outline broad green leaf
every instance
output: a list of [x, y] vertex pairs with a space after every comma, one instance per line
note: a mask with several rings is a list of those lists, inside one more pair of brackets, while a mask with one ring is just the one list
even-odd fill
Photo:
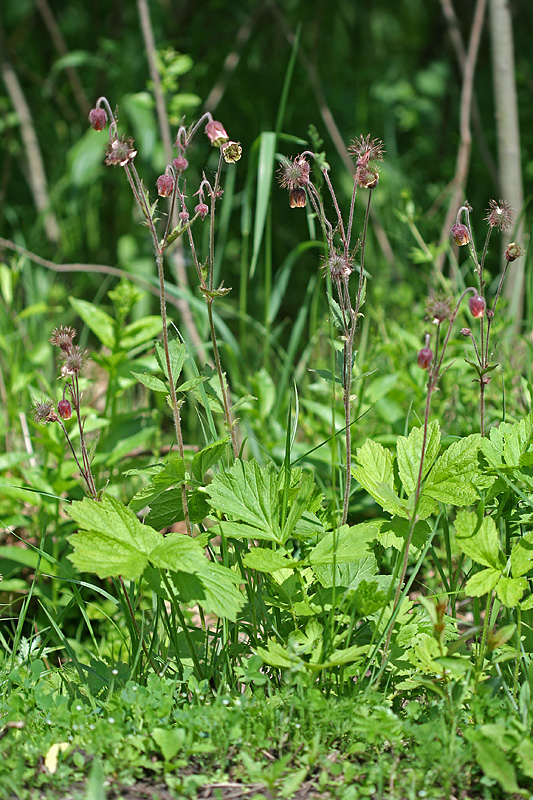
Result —
[[341, 665], [355, 662], [361, 660], [363, 656], [370, 650], [368, 645], [357, 646], [356, 644], [342, 650], [338, 649], [333, 652], [326, 663], [322, 666], [327, 667]]
[[182, 728], [155, 728], [151, 731], [151, 735], [160, 750], [164, 760], [170, 762], [184, 746], [186, 742], [186, 731]]
[[116, 341], [115, 332], [115, 324], [112, 317], [97, 306], [84, 300], [70, 296], [69, 301], [73, 308], [87, 326], [97, 337], [105, 347], [114, 350]]
[[525, 575], [533, 568], [533, 531], [529, 531], [513, 544], [511, 552], [511, 568], [512, 576], [515, 578]]
[[134, 495], [129, 504], [129, 508], [136, 513], [146, 506], [151, 506], [152, 502], [168, 489], [182, 483], [185, 479], [185, 464], [182, 458], [176, 454], [171, 454], [166, 463], [157, 474], [153, 476], [149, 484]]
[[533, 778], [533, 744], [529, 738], [525, 738], [520, 743], [517, 749], [517, 753], [519, 757], [522, 771], [530, 778]]
[[173, 581], [180, 592], [189, 602], [198, 603], [206, 612], [215, 614], [220, 617], [235, 621], [239, 612], [245, 603], [245, 597], [237, 585], [242, 579], [225, 566], [205, 559], [206, 565], [204, 570], [193, 575], [181, 572], [174, 574]]
[[104, 496], [100, 502], [86, 498], [82, 501], [72, 503], [69, 509], [70, 516], [80, 527], [80, 531], [70, 536], [69, 540], [75, 550], [69, 557], [73, 564], [82, 571], [94, 572], [101, 578], [121, 575], [128, 579], [135, 579], [141, 575], [148, 561], [148, 555], [161, 541], [161, 536], [156, 531], [140, 522], [132, 511], [111, 496]]
[[481, 442], [481, 435], [473, 434], [454, 443], [440, 456], [427, 478], [424, 488], [424, 494], [433, 498], [437, 501], [457, 506], [469, 505], [476, 501], [479, 496], [476, 487], [481, 477], [478, 465], [478, 454]]
[[313, 565], [338, 564], [357, 561], [359, 559], [367, 557], [371, 552], [370, 545], [378, 537], [379, 526], [372, 523], [363, 523], [353, 526], [344, 525], [336, 531], [328, 532], [310, 552], [306, 560]]
[[201, 384], [208, 380], [208, 376], [196, 376], [189, 380], [184, 382], [178, 386], [176, 386], [176, 391], [182, 392], [186, 392], [192, 390], [196, 388]]
[[282, 544], [280, 536], [270, 529], [265, 527], [260, 529], [256, 527], [242, 523], [230, 521], [219, 522], [215, 529], [227, 538], [244, 539], [255, 539], [274, 542], [278, 544]]
[[494, 521], [490, 516], [482, 518], [481, 523], [475, 513], [462, 510], [457, 513], [455, 524], [456, 534], [456, 540], [459, 548], [474, 561], [488, 567], [501, 571], [500, 547], [499, 536]]
[[284, 668], [291, 668], [298, 664], [303, 664], [302, 660], [296, 655], [287, 651], [282, 645], [274, 640], [269, 640], [267, 649], [260, 647], [257, 648], [257, 654], [260, 656], [264, 663], [270, 666]]
[[[418, 482], [424, 432], [424, 428], [413, 428], [408, 437], [398, 436], [396, 448], [398, 468], [400, 479], [407, 495], [411, 495], [416, 489]], [[440, 445], [440, 427], [437, 419], [428, 425], [422, 480], [425, 478], [438, 454]]]
[[479, 597], [484, 595], [490, 592], [494, 589], [501, 577], [501, 573], [500, 569], [488, 568], [487, 569], [483, 569], [479, 572], [474, 574], [467, 582], [465, 586], [465, 593], [470, 596]]
[[517, 606], [528, 587], [528, 582], [526, 578], [522, 577], [512, 577], [502, 576], [497, 584], [496, 589], [497, 596], [501, 600], [502, 604], [508, 608], [513, 608]]
[[228, 436], [223, 439], [212, 443], [194, 455], [191, 466], [192, 475], [198, 482], [202, 482], [207, 471], [213, 466], [218, 463], [225, 453], [230, 437]]
[[[291, 478], [297, 471], [300, 476], [300, 483], [291, 491], [290, 509], [284, 524], [282, 532], [282, 542], [285, 543], [298, 528], [298, 525], [301, 519], [306, 512], [315, 510], [319, 506], [322, 495], [314, 482], [313, 476], [308, 472], [304, 472], [293, 470]], [[307, 523], [312, 525], [314, 534], [320, 533], [324, 530], [315, 516], [311, 521], [308, 516]], [[300, 531], [303, 535], [304, 532], [300, 525]]]
[[512, 426], [512, 430], [505, 436], [503, 451], [503, 458], [508, 467], [516, 468], [520, 466], [521, 458], [529, 448], [533, 431], [533, 413], [529, 413], [528, 415]]
[[362, 580], [357, 589], [355, 597], [355, 604], [358, 616], [362, 619], [369, 616], [384, 606], [388, 595], [379, 585], [377, 581], [370, 581]]
[[[279, 507], [276, 470], [272, 464], [262, 467], [254, 460], [247, 462], [236, 460], [232, 468], [224, 473], [215, 475], [212, 482], [207, 488], [213, 508], [218, 511], [248, 525], [254, 532], [248, 535], [257, 538], [268, 539], [282, 543], [281, 532], [278, 519]], [[232, 524], [228, 522], [226, 528]]]
[[121, 334], [120, 343], [121, 348], [128, 351], [132, 350], [140, 345], [153, 340], [157, 335], [161, 333], [162, 327], [161, 316], [152, 315], [143, 317], [125, 326]]
[[[334, 585], [348, 589], [356, 589], [359, 584], [363, 581], [372, 579], [378, 571], [376, 556], [372, 554], [353, 562], [337, 564], [334, 568], [332, 564], [312, 564], [312, 570], [320, 584], [325, 588], [330, 588]], [[387, 580], [389, 576], [380, 576], [380, 581]]]
[[[144, 522], [159, 531], [185, 519], [182, 502], [182, 492], [181, 487], [166, 490], [150, 503], [150, 510]], [[202, 522], [209, 514], [210, 510], [205, 493], [197, 491], [187, 494], [187, 500], [189, 519], [193, 525]]]
[[363, 446], [357, 450], [355, 459], [356, 465], [352, 467], [352, 475], [360, 484], [376, 501], [384, 510], [394, 515], [398, 513], [402, 516], [408, 516], [402, 508], [401, 500], [397, 497], [394, 487], [393, 455], [380, 444], [368, 438]]
[[164, 537], [160, 537], [160, 542], [149, 555], [150, 562], [157, 568], [194, 574], [207, 572], [213, 563], [208, 560], [202, 547], [197, 540], [186, 535], [178, 533], [172, 533]]
[[297, 563], [286, 557], [288, 556], [279, 550], [274, 551], [266, 548], [252, 548], [248, 554], [243, 558], [243, 562], [246, 567], [256, 570], [260, 572], [271, 573], [279, 569], [289, 568], [293, 568]]
[[161, 379], [150, 373], [137, 373], [132, 371], [131, 374], [143, 385], [153, 391], [160, 392], [165, 394], [169, 394], [169, 388]]
[[[169, 353], [172, 375], [175, 386], [179, 378], [187, 353], [187, 348], [185, 344], [176, 339], [169, 339], [168, 344]], [[163, 373], [168, 381], [168, 372], [164, 346], [162, 342], [156, 342], [155, 347], [155, 352], [157, 361]]]

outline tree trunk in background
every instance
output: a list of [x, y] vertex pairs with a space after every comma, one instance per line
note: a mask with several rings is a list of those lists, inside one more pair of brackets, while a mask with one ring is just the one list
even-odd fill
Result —
[[[514, 210], [517, 218], [523, 213], [523, 191], [521, 165], [519, 125], [515, 80], [515, 71], [512, 24], [508, 0], [490, 0], [490, 17], [495, 107], [498, 141], [499, 178], [501, 198], [510, 203]], [[505, 296], [509, 302], [510, 314], [517, 329], [522, 319], [524, 300], [524, 272], [525, 258], [520, 258], [510, 266], [504, 291]], [[521, 215], [512, 236], [516, 241], [523, 241], [524, 224]]]

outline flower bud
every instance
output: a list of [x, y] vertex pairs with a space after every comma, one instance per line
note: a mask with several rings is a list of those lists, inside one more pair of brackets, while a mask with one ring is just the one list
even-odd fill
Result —
[[70, 402], [66, 399], [63, 399], [57, 403], [57, 410], [60, 417], [64, 420], [69, 420], [72, 416], [72, 407]]
[[180, 156], [173, 159], [173, 166], [177, 172], [181, 172], [188, 168], [188, 161], [184, 156]]
[[460, 332], [462, 336], [469, 337], [472, 335], [471, 329], [467, 327], [463, 327]]
[[219, 147], [229, 141], [229, 137], [221, 122], [212, 120], [206, 124], [205, 132], [211, 143], [214, 147]]
[[187, 223], [189, 219], [189, 214], [187, 210], [182, 210], [179, 214], [179, 218], [182, 223]]
[[206, 203], [201, 202], [196, 205], [196, 206], [194, 210], [195, 214], [199, 214], [201, 219], [204, 220], [209, 211], [209, 209]]
[[93, 108], [89, 113], [88, 118], [92, 128], [96, 131], [102, 131], [106, 127], [107, 121], [107, 115], [105, 109], [101, 108]]
[[473, 317], [480, 319], [484, 316], [486, 304], [484, 298], [477, 294], [469, 298], [468, 302], [470, 311]]
[[305, 189], [296, 187], [290, 190], [290, 208], [301, 208], [305, 207], [306, 203], [306, 194]]
[[456, 245], [461, 246], [468, 244], [470, 240], [470, 235], [468, 229], [464, 224], [460, 223], [455, 223], [452, 227], [450, 231], [452, 237]]
[[235, 163], [240, 160], [242, 153], [242, 148], [239, 142], [231, 141], [221, 147], [221, 151], [224, 159], [227, 163]]
[[158, 195], [162, 197], [168, 197], [172, 195], [174, 187], [174, 180], [172, 176], [166, 173], [160, 176], [159, 176], [156, 183], [157, 187]]
[[433, 359], [433, 352], [429, 346], [426, 346], [420, 350], [417, 357], [419, 367], [423, 369], [428, 369]]
[[519, 243], [511, 242], [507, 247], [505, 254], [505, 258], [509, 263], [524, 255], [525, 252]]

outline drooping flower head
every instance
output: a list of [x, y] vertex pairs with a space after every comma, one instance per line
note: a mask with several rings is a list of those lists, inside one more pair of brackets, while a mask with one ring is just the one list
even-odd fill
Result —
[[105, 164], [109, 166], [117, 166], [125, 167], [131, 163], [137, 154], [137, 150], [134, 149], [134, 139], [123, 136], [114, 139], [106, 145], [106, 149]]
[[88, 118], [92, 128], [96, 131], [102, 131], [106, 127], [107, 121], [107, 115], [105, 109], [101, 108], [93, 108], [89, 113]]
[[524, 255], [525, 255], [525, 251], [519, 243], [515, 242], [508, 243], [505, 253], [505, 259], [509, 262], [511, 262]]
[[455, 223], [451, 228], [450, 233], [454, 241], [457, 246], [463, 246], [469, 243], [470, 239], [470, 234], [467, 226], [461, 223]]
[[281, 164], [278, 171], [278, 181], [281, 187], [289, 190], [290, 196], [290, 208], [296, 208], [306, 207], [306, 188], [310, 182], [310, 166], [306, 159], [302, 156], [298, 156], [291, 161], [288, 160]]

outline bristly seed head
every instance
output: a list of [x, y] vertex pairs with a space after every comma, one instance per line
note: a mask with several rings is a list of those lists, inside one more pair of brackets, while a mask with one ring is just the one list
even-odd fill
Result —
[[105, 164], [109, 166], [119, 166], [124, 167], [131, 164], [137, 153], [133, 146], [134, 142], [132, 138], [123, 137], [114, 139], [106, 145], [106, 149]]
[[303, 189], [310, 184], [310, 166], [306, 159], [302, 156], [298, 156], [291, 161], [287, 161], [280, 166], [278, 172], [278, 181], [281, 187], [288, 189], [291, 193], [296, 189]]
[[42, 399], [38, 401], [34, 400], [34, 404], [32, 410], [33, 415], [36, 422], [45, 424], [53, 421], [57, 421], [58, 417], [52, 400]]
[[454, 307], [454, 302], [453, 297], [447, 295], [443, 292], [436, 292], [432, 290], [426, 300], [425, 309], [427, 317], [437, 324], [450, 319], [452, 315]]
[[367, 167], [370, 162], [383, 160], [385, 151], [383, 142], [381, 140], [372, 138], [370, 134], [364, 136], [360, 136], [351, 142], [348, 148], [348, 152], [355, 158], [357, 167]]
[[347, 278], [352, 274], [354, 262], [351, 255], [346, 256], [334, 250], [329, 253], [329, 255], [324, 257], [322, 267], [325, 275], [329, 271], [332, 279], [336, 280], [340, 278]]
[[61, 376], [66, 377], [79, 374], [83, 368], [85, 362], [88, 356], [88, 351], [77, 346], [73, 346], [70, 351], [66, 355], [61, 368]]
[[512, 208], [506, 201], [500, 200], [498, 201], [490, 200], [489, 205], [485, 219], [491, 228], [495, 227], [504, 232], [512, 228], [514, 221], [514, 217]]
[[49, 340], [51, 344], [58, 346], [65, 354], [71, 351], [73, 340], [77, 334], [76, 330], [71, 327], [62, 326], [54, 329]]

